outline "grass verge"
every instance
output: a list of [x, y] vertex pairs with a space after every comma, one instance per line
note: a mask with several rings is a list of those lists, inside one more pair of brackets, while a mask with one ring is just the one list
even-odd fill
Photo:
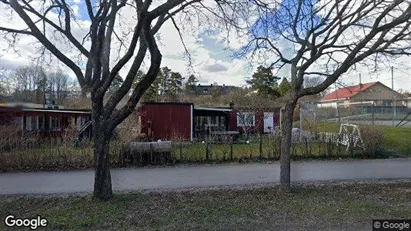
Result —
[[[31, 198], [6, 196], [0, 197], [0, 215], [3, 219], [8, 214], [12, 214], [18, 217], [35, 217], [39, 215], [49, 220], [47, 229], [60, 230], [169, 230], [265, 230], [317, 230], [322, 229], [345, 230], [362, 229], [371, 230], [371, 220], [382, 218], [411, 219], [411, 184], [407, 182], [393, 182], [389, 183], [361, 184], [345, 184], [322, 186], [303, 186], [295, 187], [292, 194], [281, 194], [276, 187], [267, 188], [234, 190], [224, 189], [211, 191], [155, 193], [143, 194], [139, 193], [116, 195], [112, 201], [104, 203], [92, 200], [90, 196], [51, 197], [43, 197]], [[0, 228], [5, 229], [3, 221]]]
[[[399, 127], [381, 126], [363, 125], [359, 125], [361, 130], [361, 127], [375, 127], [379, 129], [384, 132], [383, 146], [384, 150], [391, 152], [398, 153], [407, 156], [411, 156], [411, 144], [410, 140], [411, 134], [411, 128], [407, 127]], [[341, 126], [337, 123], [327, 122], [319, 122], [317, 128], [319, 132], [333, 132], [338, 133]], [[302, 129], [308, 129], [307, 127]]]

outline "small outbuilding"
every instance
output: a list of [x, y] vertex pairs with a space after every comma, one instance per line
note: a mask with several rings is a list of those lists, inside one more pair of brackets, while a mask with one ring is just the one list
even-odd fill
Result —
[[72, 131], [76, 133], [83, 131], [85, 136], [91, 136], [91, 126], [85, 126], [91, 124], [91, 111], [87, 110], [67, 109], [56, 106], [50, 107], [45, 107], [40, 104], [14, 103], [9, 103], [0, 105], [0, 126], [11, 126], [18, 132], [23, 132], [30, 137], [30, 136], [37, 137], [36, 139], [53, 139], [58, 142], [65, 134], [65, 132]]
[[250, 133], [272, 133], [279, 124], [279, 120], [280, 108], [268, 109], [237, 108], [225, 107], [204, 107], [196, 106], [191, 103], [144, 103], [139, 107], [138, 112], [141, 131], [149, 140], [180, 140], [189, 141], [200, 140], [216, 133], [233, 132], [235, 131], [241, 133], [245, 132]]

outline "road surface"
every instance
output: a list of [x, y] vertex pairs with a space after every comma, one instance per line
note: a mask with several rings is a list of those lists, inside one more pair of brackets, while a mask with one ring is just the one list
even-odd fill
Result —
[[[224, 186], [235, 186], [253, 184], [278, 183], [280, 171], [279, 163], [267, 164], [257, 164], [250, 164], [206, 165], [198, 166], [184, 166], [157, 168], [143, 168], [113, 169], [112, 172], [113, 191], [163, 190], [186, 188], [202, 188]], [[292, 162], [292, 173], [291, 177], [293, 182], [336, 180], [394, 179], [411, 178], [411, 158], [404, 159], [368, 160], [301, 162]], [[75, 193], [92, 192], [94, 179], [94, 173], [91, 169], [82, 171], [52, 172], [10, 173], [0, 173], [0, 194], [36, 194]]]

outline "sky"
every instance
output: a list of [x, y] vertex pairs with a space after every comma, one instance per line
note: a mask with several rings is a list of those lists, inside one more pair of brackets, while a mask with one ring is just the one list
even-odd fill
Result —
[[[191, 57], [191, 66], [177, 31], [171, 21], [165, 23], [159, 33], [160, 49], [163, 55], [162, 66], [167, 66], [174, 71], [179, 72], [186, 77], [192, 74], [196, 75], [202, 84], [208, 84], [215, 83], [229, 85], [244, 86], [246, 78], [251, 76], [257, 68], [258, 64], [248, 57], [237, 57], [235, 52], [244, 45], [246, 36], [239, 38], [232, 32], [228, 37], [225, 31], [214, 28], [212, 24], [207, 24], [193, 28], [184, 27], [185, 21], [177, 21], [183, 34], [183, 39]], [[342, 75], [339, 81], [346, 85], [359, 84], [359, 74], [361, 74], [362, 83], [374, 81], [380, 81], [391, 88], [391, 78], [390, 65], [394, 66], [394, 89], [411, 91], [411, 58], [405, 57], [398, 62], [386, 62], [380, 70], [376, 72], [363, 66], [347, 75]], [[5, 39], [0, 39], [0, 69], [13, 70], [20, 66], [30, 64], [33, 57], [38, 56], [38, 45], [29, 37], [23, 36], [18, 38], [15, 48], [11, 48]], [[72, 27], [76, 37], [80, 38], [84, 36], [89, 24], [80, 0], [72, 0], [74, 5], [73, 9], [79, 20], [79, 25]], [[15, 15], [11, 15], [9, 10], [0, 4], [0, 26], [24, 28], [24, 23]], [[50, 68], [60, 67], [67, 71], [70, 76], [74, 77], [73, 73], [57, 61], [46, 59], [51, 63]], [[132, 28], [133, 22], [125, 20], [120, 20], [123, 32]], [[76, 54], [71, 54], [72, 49], [59, 42], [58, 47], [64, 52], [75, 57]], [[288, 69], [279, 72], [280, 77], [288, 77]], [[133, 12], [125, 11], [124, 16]]]

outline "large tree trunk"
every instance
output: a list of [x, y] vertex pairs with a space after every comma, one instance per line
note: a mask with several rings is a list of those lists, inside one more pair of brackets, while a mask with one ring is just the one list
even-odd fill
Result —
[[109, 144], [112, 133], [109, 129], [107, 125], [106, 121], [101, 112], [103, 108], [101, 100], [93, 98], [92, 103], [93, 134], [94, 147], [95, 175], [94, 189], [93, 193], [93, 197], [105, 201], [111, 199], [112, 195], [112, 191], [111, 176], [109, 168]]
[[94, 129], [94, 146], [95, 168], [95, 177], [93, 197], [99, 199], [106, 201], [112, 197], [112, 191], [111, 176], [109, 168], [109, 146], [110, 138], [105, 135], [104, 127], [101, 127]]
[[281, 145], [280, 168], [280, 190], [284, 192], [291, 192], [290, 183], [291, 168], [290, 164], [291, 154], [290, 156], [292, 131], [293, 113], [296, 102], [288, 102], [282, 110], [281, 129]]

